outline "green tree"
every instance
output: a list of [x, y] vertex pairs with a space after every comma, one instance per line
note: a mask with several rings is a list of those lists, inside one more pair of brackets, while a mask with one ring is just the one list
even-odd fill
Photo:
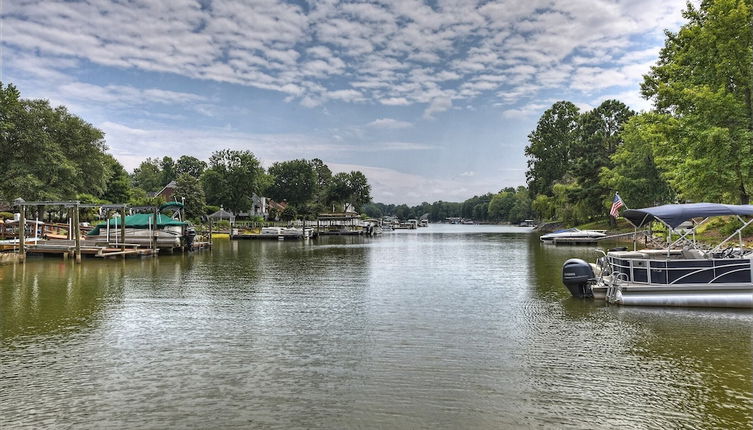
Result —
[[166, 185], [177, 178], [176, 166], [174, 161], [171, 157], [165, 156], [160, 161], [161, 178], [162, 186]]
[[207, 167], [207, 163], [195, 157], [191, 156], [184, 155], [179, 157], [175, 164], [175, 171], [177, 176], [184, 174], [188, 174], [196, 178], [199, 178]]
[[280, 215], [280, 219], [284, 221], [291, 221], [297, 218], [298, 214], [295, 208], [294, 207], [289, 205], [284, 209]]
[[176, 187], [174, 195], [177, 199], [184, 199], [184, 206], [185, 216], [190, 219], [194, 219], [199, 218], [206, 213], [206, 201], [204, 191], [198, 178], [184, 172], [176, 178]]
[[651, 118], [656, 125], [653, 131], [661, 133], [661, 140], [655, 145], [656, 163], [670, 178], [670, 182], [683, 199], [702, 200], [729, 200], [747, 204], [753, 189], [753, 70], [753, 23], [751, 19], [751, 0], [716, 0], [701, 2], [698, 8], [689, 3], [684, 15], [687, 21], [677, 33], [668, 32], [657, 63], [645, 77], [641, 88], [643, 95], [653, 101], [659, 116]]
[[632, 117], [624, 126], [622, 133], [623, 143], [611, 158], [613, 167], [604, 167], [600, 173], [600, 181], [605, 188], [610, 190], [619, 191], [624, 202], [631, 207], [647, 207], [672, 202], [675, 198], [674, 192], [662, 173], [656, 165], [653, 147], [660, 145], [664, 137], [662, 133], [656, 129], [655, 119], [661, 115], [648, 113]]
[[606, 100], [596, 108], [581, 115], [578, 122], [577, 138], [573, 143], [571, 150], [572, 163], [570, 171], [578, 187], [571, 194], [574, 199], [572, 203], [581, 202], [586, 211], [587, 218], [608, 216], [608, 212], [604, 207], [603, 201], [608, 200], [612, 191], [599, 180], [599, 174], [602, 168], [608, 168], [612, 166], [611, 157], [622, 143], [621, 131], [624, 124], [634, 113], [622, 102], [615, 100]]
[[542, 194], [552, 195], [552, 188], [554, 183], [562, 178], [569, 169], [571, 160], [570, 151], [577, 137], [579, 110], [573, 103], [566, 101], [559, 101], [546, 110], [538, 121], [536, 129], [528, 135], [529, 144], [525, 149], [525, 155], [529, 158], [526, 177], [531, 195]]
[[488, 218], [495, 221], [508, 220], [509, 213], [515, 204], [515, 194], [507, 191], [503, 191], [493, 196], [488, 205]]
[[80, 193], [87, 192], [100, 197], [104, 192], [110, 174], [103, 133], [77, 116], [70, 114], [65, 107], [52, 108], [47, 100], [23, 100], [14, 85], [3, 86], [0, 82], [0, 154], [0, 169], [3, 173], [3, 179], [0, 183], [0, 199], [11, 200], [21, 196], [27, 200], [49, 200], [73, 198]]
[[214, 205], [220, 205], [236, 213], [250, 209], [252, 204], [251, 195], [259, 191], [259, 181], [263, 171], [259, 161], [250, 151], [224, 149], [213, 153], [209, 160], [209, 166], [202, 176], [202, 182], [208, 203]]
[[106, 184], [106, 190], [102, 197], [103, 199], [112, 203], [123, 203], [128, 202], [131, 185], [131, 180], [128, 174], [124, 168], [114, 157], [107, 155], [106, 159], [108, 164], [109, 177]]
[[133, 186], [141, 189], [147, 192], [156, 192], [160, 190], [164, 187], [162, 172], [160, 166], [160, 162], [158, 159], [148, 158], [142, 162], [134, 171], [132, 175]]
[[301, 207], [306, 203], [313, 199], [317, 186], [317, 179], [315, 171], [312, 165], [307, 161], [302, 159], [273, 163], [268, 172], [272, 179], [272, 183], [266, 191], [269, 197], [277, 201], [287, 200], [288, 203], [297, 207]]
[[332, 173], [328, 166], [320, 159], [316, 158], [309, 161], [316, 177], [316, 182], [315, 199], [318, 204], [327, 204], [327, 195], [329, 186], [332, 179]]
[[359, 171], [352, 171], [349, 173], [339, 173], [333, 176], [328, 187], [328, 203], [352, 204], [358, 211], [362, 205], [371, 201], [370, 188], [367, 179], [363, 173]]

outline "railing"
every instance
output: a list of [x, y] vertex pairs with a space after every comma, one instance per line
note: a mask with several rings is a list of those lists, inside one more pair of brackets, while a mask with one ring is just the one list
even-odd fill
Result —
[[609, 257], [608, 263], [613, 279], [640, 284], [670, 285], [683, 284], [750, 283], [752, 279], [752, 273], [751, 260], [746, 258], [710, 259], [689, 259], [667, 260]]

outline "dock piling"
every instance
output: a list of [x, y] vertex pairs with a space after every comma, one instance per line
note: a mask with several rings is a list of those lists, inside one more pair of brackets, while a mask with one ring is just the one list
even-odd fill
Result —
[[25, 262], [26, 251], [25, 244], [25, 206], [21, 205], [19, 209], [20, 213], [19, 225], [18, 234], [17, 234], [19, 242], [19, 257], [22, 262]]

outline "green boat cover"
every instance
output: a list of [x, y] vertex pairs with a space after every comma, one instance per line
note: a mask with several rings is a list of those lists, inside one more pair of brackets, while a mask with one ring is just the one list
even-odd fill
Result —
[[[153, 214], [134, 214], [125, 217], [125, 222], [126, 228], [147, 229], [152, 222]], [[188, 223], [173, 219], [168, 216], [161, 214], [159, 214], [157, 218], [157, 228], [168, 226], [181, 226], [188, 225]], [[99, 235], [102, 228], [106, 228], [106, 226], [109, 222], [110, 228], [121, 227], [121, 223], [120, 218], [112, 218], [106, 223], [102, 223], [98, 225], [87, 234], [90, 235]]]
[[167, 208], [174, 208], [181, 209], [185, 206], [182, 203], [173, 201], [171, 202], [167, 202], [160, 205], [158, 210], [161, 211]]

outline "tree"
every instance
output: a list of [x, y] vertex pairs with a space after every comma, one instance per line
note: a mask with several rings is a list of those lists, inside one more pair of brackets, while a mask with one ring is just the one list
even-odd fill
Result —
[[331, 179], [332, 179], [332, 173], [328, 166], [320, 159], [316, 158], [309, 161], [316, 177], [316, 184], [315, 195], [314, 197], [317, 203], [321, 204], [325, 204], [327, 199], [327, 194]]
[[611, 190], [605, 187], [599, 180], [599, 174], [602, 168], [608, 168], [612, 166], [611, 157], [622, 143], [621, 133], [623, 125], [634, 113], [622, 102], [615, 100], [606, 100], [596, 108], [581, 115], [578, 122], [577, 138], [573, 143], [571, 150], [572, 163], [571, 168], [572, 176], [578, 187], [572, 194], [575, 202], [581, 202], [586, 209], [588, 218], [607, 215], [603, 202], [610, 199]]
[[673, 190], [656, 164], [653, 146], [660, 145], [663, 138], [662, 134], [656, 130], [654, 119], [658, 114], [643, 114], [633, 117], [625, 123], [622, 133], [623, 144], [619, 147], [611, 158], [613, 167], [604, 167], [600, 173], [600, 181], [606, 189], [619, 191], [624, 202], [631, 207], [647, 207], [674, 201], [675, 195]]
[[108, 163], [109, 177], [106, 184], [106, 190], [102, 197], [103, 199], [112, 203], [123, 203], [128, 202], [131, 185], [131, 181], [128, 174], [124, 168], [114, 157], [107, 155], [106, 159]]
[[526, 177], [531, 195], [543, 194], [552, 195], [552, 187], [554, 183], [562, 178], [570, 167], [571, 156], [570, 151], [577, 137], [579, 110], [573, 103], [566, 101], [560, 101], [553, 104], [551, 108], [547, 109], [538, 121], [536, 129], [528, 135], [530, 144], [525, 148], [525, 155], [529, 158]]
[[488, 206], [488, 218], [496, 221], [507, 220], [510, 211], [515, 203], [514, 193], [503, 191], [493, 196]]
[[267, 171], [272, 178], [272, 183], [267, 190], [268, 196], [275, 200], [280, 201], [287, 200], [288, 203], [297, 207], [301, 207], [306, 203], [313, 199], [317, 184], [317, 179], [315, 171], [312, 165], [308, 161], [301, 159], [274, 163]]
[[182, 173], [176, 180], [176, 187], [174, 196], [179, 199], [184, 198], [184, 209], [186, 217], [192, 219], [199, 218], [205, 214], [206, 206], [206, 201], [204, 191], [198, 178], [186, 173]]
[[195, 178], [199, 178], [207, 167], [207, 163], [195, 157], [191, 156], [184, 155], [179, 157], [175, 165], [175, 171], [177, 176], [184, 174], [189, 174]]
[[299, 215], [294, 207], [289, 205], [284, 209], [280, 215], [281, 220], [286, 221], [291, 221], [295, 219]]
[[143, 162], [133, 171], [132, 178], [133, 186], [141, 189], [147, 192], [156, 192], [166, 185], [163, 181], [162, 172], [160, 166], [160, 161], [157, 159], [148, 158]]
[[73, 198], [78, 194], [86, 192], [98, 196], [104, 194], [109, 176], [107, 154], [102, 132], [80, 118], [68, 112], [65, 107], [52, 108], [47, 100], [22, 100], [18, 91], [12, 84], [5, 87], [0, 83], [0, 169], [3, 173], [3, 180], [0, 184], [0, 198], [10, 201], [20, 196], [27, 200], [51, 200]]
[[339, 203], [343, 204], [348, 203], [352, 204], [358, 211], [362, 205], [371, 201], [370, 188], [367, 179], [363, 173], [359, 171], [352, 171], [349, 173], [339, 173], [333, 176], [328, 187], [328, 203]]
[[251, 198], [252, 194], [258, 192], [259, 180], [263, 172], [259, 161], [250, 151], [224, 149], [213, 153], [209, 160], [209, 166], [201, 178], [208, 202], [213, 205], [220, 205], [236, 213], [250, 209], [252, 203]]
[[658, 115], [650, 118], [656, 125], [653, 131], [662, 135], [654, 148], [657, 165], [671, 177], [670, 181], [682, 198], [697, 200], [731, 200], [747, 204], [753, 191], [753, 70], [753, 37], [750, 0], [717, 0], [701, 2], [697, 9], [690, 2], [683, 16], [689, 21], [676, 33], [666, 32], [665, 47], [661, 50], [658, 62], [645, 77], [641, 88], [643, 95], [654, 102]]
[[175, 180], [177, 176], [176, 167], [175, 163], [171, 157], [165, 156], [161, 159], [160, 164], [161, 176], [162, 186], [168, 185], [171, 181]]

